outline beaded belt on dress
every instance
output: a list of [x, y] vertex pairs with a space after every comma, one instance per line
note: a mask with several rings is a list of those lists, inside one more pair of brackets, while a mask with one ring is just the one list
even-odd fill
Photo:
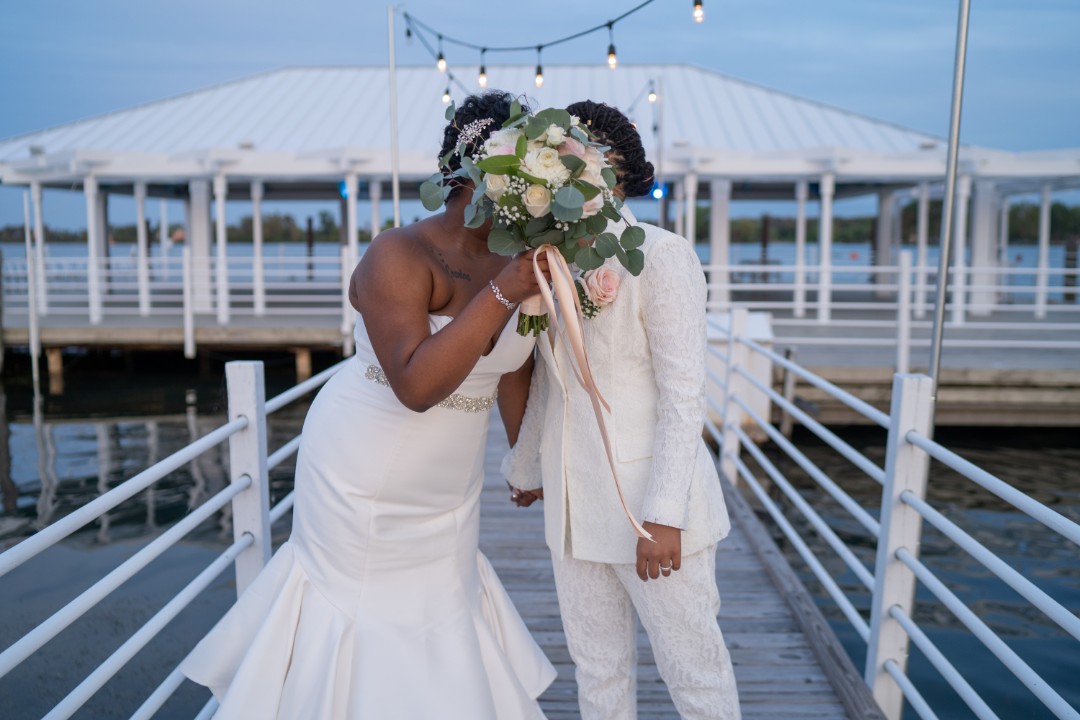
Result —
[[[476, 413], [489, 411], [494, 405], [497, 397], [497, 393], [489, 397], [474, 398], [455, 393], [438, 403], [438, 407], [472, 413]], [[389, 383], [382, 368], [376, 365], [368, 365], [364, 377], [381, 385], [389, 387]]]

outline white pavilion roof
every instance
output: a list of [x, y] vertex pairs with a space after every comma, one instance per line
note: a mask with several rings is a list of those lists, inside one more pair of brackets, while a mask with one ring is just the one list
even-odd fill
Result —
[[[370, 178], [390, 176], [388, 74], [386, 67], [309, 67], [282, 69], [0, 141], [0, 182], [77, 182], [91, 171], [103, 181], [173, 181], [223, 172], [229, 176], [297, 179], [338, 178], [348, 170]], [[645, 97], [651, 80], [661, 92], [664, 175], [680, 175], [691, 169], [704, 176], [785, 180], [835, 171], [838, 180], [890, 182], [895, 180], [940, 178], [944, 170], [945, 143], [941, 138], [773, 90], [704, 69], [685, 65], [623, 65], [613, 72], [603, 65], [546, 65], [544, 88], [534, 88], [532, 66], [490, 66], [488, 87], [526, 94], [534, 107], [562, 106], [581, 99], [601, 100], [625, 109], [641, 125], [644, 144], [655, 161], [651, 106]], [[441, 97], [449, 78], [430, 66], [399, 68], [397, 81], [401, 174], [404, 179], [424, 178], [433, 171], [444, 121]], [[1080, 177], [1080, 151], [1024, 154], [965, 147], [963, 159], [972, 175], [1004, 178]], [[475, 67], [451, 68], [469, 91], [477, 91]], [[459, 100], [465, 92], [451, 84], [451, 95]]]

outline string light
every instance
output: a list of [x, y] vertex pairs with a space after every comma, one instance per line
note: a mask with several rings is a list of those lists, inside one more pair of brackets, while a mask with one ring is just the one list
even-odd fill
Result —
[[538, 89], [542, 87], [544, 80], [541, 61], [541, 56], [542, 46], [537, 46], [537, 63], [535, 79], [535, 85]]
[[608, 65], [612, 70], [616, 69], [618, 62], [613, 37], [613, 23], [609, 22], [607, 26], [609, 31], [609, 43], [607, 61]]
[[482, 88], [486, 88], [488, 81], [485, 64], [485, 59], [486, 48], [481, 50], [480, 67], [478, 81], [478, 85]]
[[693, 18], [696, 23], [702, 23], [704, 19], [704, 13], [702, 0], [693, 0]]
[[442, 96], [442, 102], [448, 105], [451, 99], [450, 88], [451, 87], [447, 86]]
[[651, 103], [655, 103], [657, 100], [657, 94], [655, 90], [655, 84], [651, 79], [649, 84], [648, 101]]
[[447, 63], [445, 59], [442, 47], [442, 36], [438, 35], [438, 45], [439, 47], [437, 59], [437, 67], [440, 72], [446, 72], [447, 68]]

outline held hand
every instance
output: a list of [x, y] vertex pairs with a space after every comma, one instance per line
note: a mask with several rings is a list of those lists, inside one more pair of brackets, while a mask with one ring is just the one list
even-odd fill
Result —
[[[505, 298], [511, 302], [518, 303], [539, 293], [539, 289], [533, 268], [533, 256], [536, 251], [531, 249], [515, 256], [511, 261], [496, 277], [493, 281], [503, 294]], [[537, 262], [546, 280], [550, 281], [550, 272], [548, 268], [546, 256], [542, 256]]]
[[538, 500], [543, 500], [543, 489], [531, 490], [520, 490], [513, 487], [510, 498], [513, 503], [520, 507], [528, 507]]
[[640, 537], [637, 543], [637, 574], [644, 582], [650, 578], [656, 579], [662, 575], [666, 577], [673, 571], [679, 571], [681, 564], [681, 529], [649, 522], [644, 522], [643, 527], [652, 535], [655, 543]]

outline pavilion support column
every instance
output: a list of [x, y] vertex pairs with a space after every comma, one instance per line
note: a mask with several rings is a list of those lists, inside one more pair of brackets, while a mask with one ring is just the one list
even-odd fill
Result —
[[256, 180], [251, 183], [250, 193], [252, 201], [253, 263], [253, 295], [254, 313], [258, 318], [265, 315], [265, 276], [262, 202], [264, 195], [264, 183], [260, 180]]
[[136, 208], [137, 265], [136, 269], [140, 316], [147, 317], [150, 313], [150, 288], [148, 238], [145, 207], [147, 190], [147, 184], [143, 181], [137, 181], [134, 187], [134, 196]]
[[348, 256], [351, 262], [356, 262], [358, 255], [358, 230], [357, 207], [358, 179], [356, 173], [348, 173], [345, 178], [346, 197], [345, 202], [345, 216], [346, 246], [348, 250]]
[[878, 214], [874, 244], [874, 257], [875, 271], [873, 275], [873, 283], [878, 286], [874, 293], [876, 298], [883, 299], [892, 295], [890, 291], [879, 286], [888, 285], [889, 274], [880, 269], [891, 264], [891, 254], [893, 239], [892, 233], [893, 227], [893, 217], [897, 204], [897, 196], [895, 191], [878, 193]]
[[160, 256], [157, 275], [159, 279], [167, 279], [169, 263], [168, 261], [172, 243], [169, 232], [168, 211], [168, 205], [165, 199], [159, 200], [159, 250]]
[[958, 179], [956, 190], [956, 210], [954, 232], [953, 280], [952, 303], [952, 322], [958, 325], [963, 324], [966, 316], [967, 258], [966, 254], [967, 244], [967, 220], [971, 187], [971, 175], [962, 175]]
[[381, 227], [380, 207], [382, 192], [382, 186], [381, 179], [372, 177], [369, 181], [369, 200], [371, 207], [371, 224], [370, 237], [372, 240], [379, 234]]
[[806, 248], [806, 207], [809, 191], [808, 181], [800, 180], [795, 184], [796, 206], [795, 242], [793, 309], [794, 317], [801, 318], [805, 316], [806, 290], [805, 256]]
[[186, 241], [189, 245], [192, 262], [192, 306], [195, 313], [209, 313], [213, 310], [210, 256], [210, 195], [209, 182], [205, 180], [192, 180], [189, 184], [189, 201], [187, 205], [187, 234]]
[[216, 294], [217, 320], [220, 325], [228, 325], [230, 315], [227, 246], [227, 230], [225, 212], [225, 204], [227, 192], [227, 182], [223, 173], [215, 176], [213, 183], [213, 187], [215, 206], [215, 237], [217, 256], [215, 280], [216, 284]]
[[1039, 217], [1038, 232], [1038, 248], [1035, 299], [1035, 316], [1040, 319], [1045, 318], [1047, 301], [1050, 237], [1050, 228], [1052, 193], [1051, 184], [1045, 184], [1042, 188]]
[[685, 231], [684, 236], [691, 242], [691, 248], [694, 248], [696, 241], [696, 222], [697, 200], [699, 185], [699, 179], [696, 172], [690, 172], [686, 174], [685, 183], [685, 213], [686, 217], [685, 222]]
[[833, 228], [833, 198], [835, 191], [835, 178], [833, 172], [826, 172], [821, 176], [819, 194], [820, 200], [819, 240], [818, 312], [816, 317], [820, 323], [827, 323], [831, 321], [832, 299], [832, 250]]
[[99, 187], [97, 195], [98, 208], [96, 213], [98, 228], [96, 236], [98, 253], [100, 285], [103, 296], [110, 295], [112, 283], [110, 248], [109, 211], [108, 193]]
[[100, 260], [99, 255], [101, 226], [97, 216], [101, 206], [97, 199], [99, 190], [97, 180], [94, 176], [87, 176], [83, 181], [87, 212], [87, 237], [88, 263], [87, 272], [88, 294], [88, 306], [91, 325], [101, 324], [102, 316], [102, 300]]
[[971, 314], [979, 316], [985, 316], [991, 313], [997, 301], [997, 289], [999, 276], [995, 271], [998, 266], [997, 257], [998, 229], [997, 231], [999, 197], [994, 182], [982, 180], [975, 183], [974, 202], [972, 216], [971, 243], [972, 287], [970, 292]]
[[[997, 254], [999, 267], [1009, 267], [1009, 248], [1010, 202], [1008, 196], [1002, 195], [1000, 198], [998, 229], [998, 247]], [[1002, 285], [1009, 285], [1008, 280], [1003, 278]]]
[[675, 226], [674, 231], [676, 235], [685, 236], [684, 227], [684, 214], [681, 209], [685, 198], [685, 188], [683, 182], [674, 182], [674, 204], [677, 209], [674, 214], [675, 216]]
[[708, 302], [710, 310], [727, 311], [730, 301], [730, 207], [732, 184], [729, 179], [712, 178], [710, 182], [710, 248], [709, 263], [713, 268], [710, 273]]
[[929, 184], [924, 182], [919, 185], [917, 191], [917, 220], [916, 241], [915, 298], [914, 309], [916, 318], [921, 318], [925, 316], [927, 307], [926, 297], [927, 271], [928, 260], [927, 256], [929, 229], [929, 215], [930, 191]]
[[37, 297], [28, 301], [36, 301], [39, 316], [44, 316], [48, 314], [48, 310], [44, 244], [45, 240], [43, 217], [43, 191], [40, 181], [31, 181], [31, 200], [33, 208], [33, 219], [34, 261], [36, 280]]

